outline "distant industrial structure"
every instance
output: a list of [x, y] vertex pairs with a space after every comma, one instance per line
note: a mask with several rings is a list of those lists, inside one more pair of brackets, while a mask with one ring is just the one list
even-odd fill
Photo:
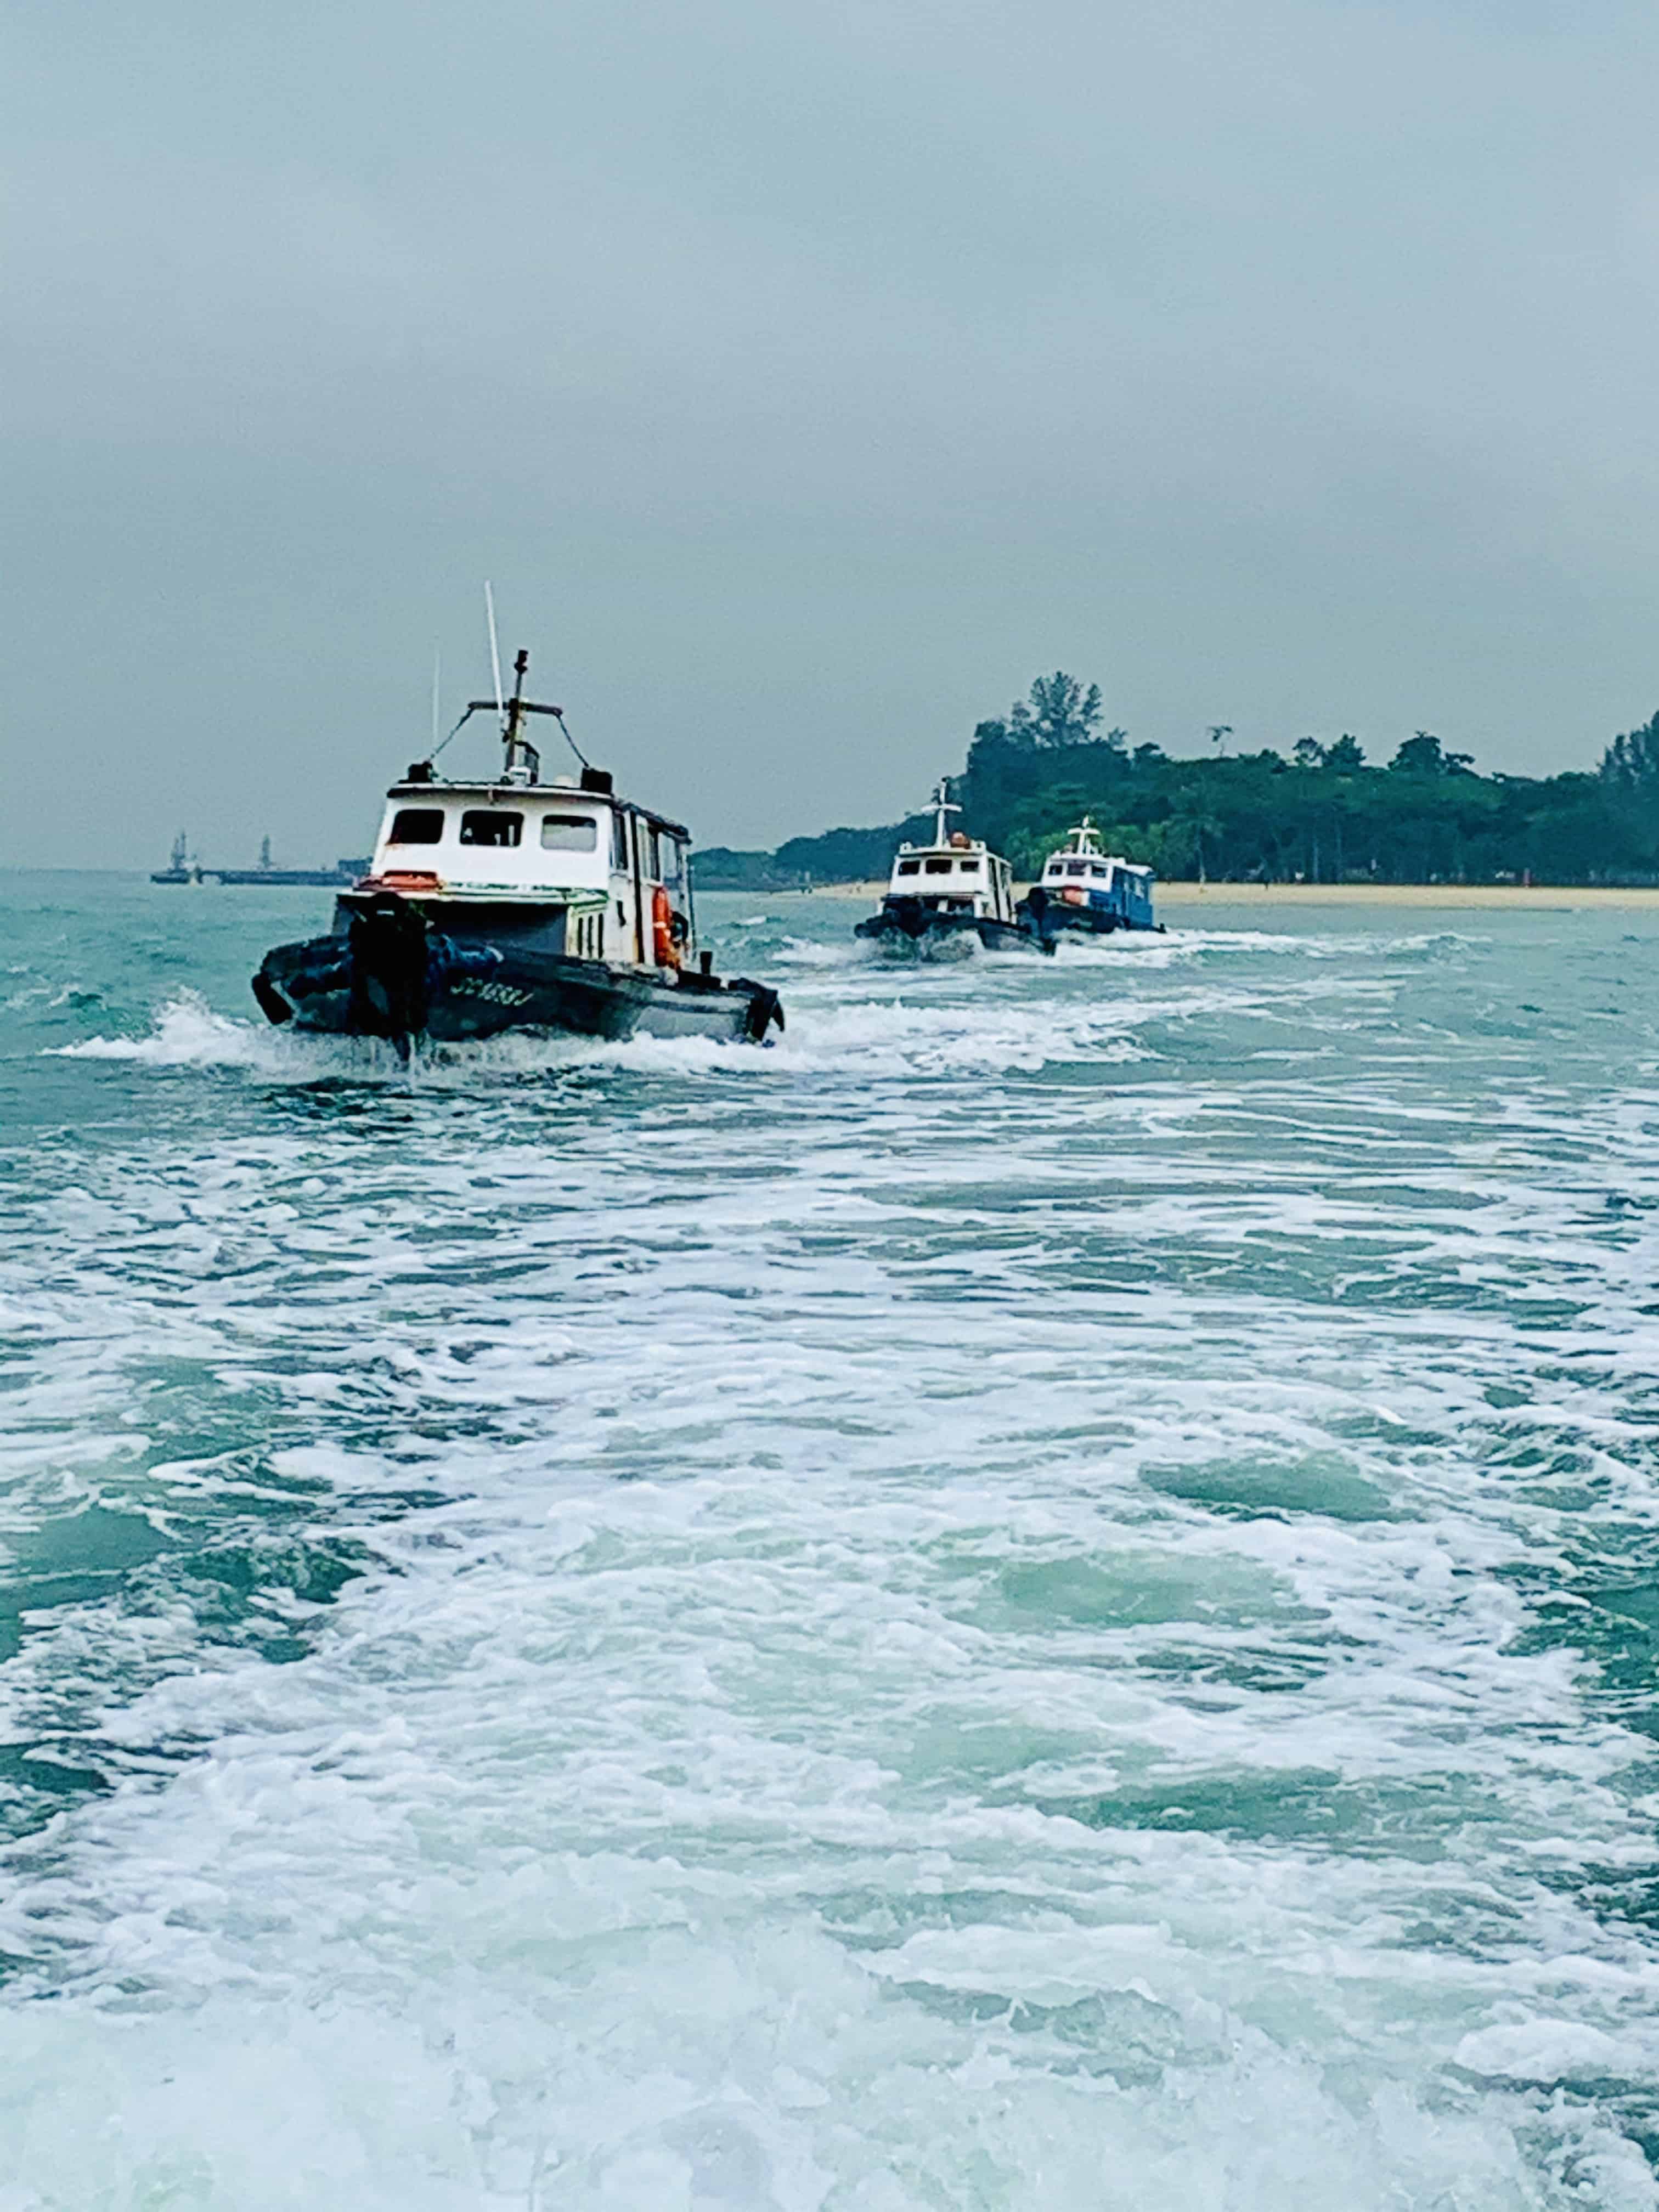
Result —
[[338, 859], [331, 867], [312, 869], [278, 869], [271, 861], [270, 836], [262, 839], [258, 865], [249, 869], [204, 867], [198, 858], [189, 856], [187, 836], [182, 830], [174, 840], [168, 867], [151, 873], [152, 883], [171, 884], [200, 884], [210, 880], [229, 885], [336, 887], [352, 884], [369, 870], [369, 857]]

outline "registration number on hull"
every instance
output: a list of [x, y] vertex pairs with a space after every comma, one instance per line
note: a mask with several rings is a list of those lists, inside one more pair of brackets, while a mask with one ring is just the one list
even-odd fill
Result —
[[454, 996], [481, 1000], [497, 1006], [517, 1007], [528, 1004], [532, 995], [530, 991], [501, 982], [470, 978], [459, 978], [448, 987]]

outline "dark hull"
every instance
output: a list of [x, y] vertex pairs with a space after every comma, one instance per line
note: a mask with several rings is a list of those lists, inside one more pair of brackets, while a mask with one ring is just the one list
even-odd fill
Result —
[[222, 885], [267, 887], [323, 887], [338, 889], [350, 886], [356, 879], [356, 872], [342, 870], [256, 869], [243, 870], [213, 869], [204, 872]]
[[887, 902], [878, 913], [855, 924], [854, 935], [874, 945], [884, 957], [906, 961], [949, 961], [974, 957], [978, 951], [1042, 953], [1054, 949], [1024, 927], [982, 917], [940, 914], [912, 900]]
[[459, 1042], [517, 1030], [549, 1030], [607, 1040], [641, 1035], [763, 1041], [774, 1023], [781, 1030], [784, 1018], [776, 994], [761, 983], [684, 973], [676, 983], [600, 962], [482, 941], [461, 942], [428, 927], [422, 917], [399, 902], [361, 914], [345, 932], [275, 948], [266, 955], [252, 988], [268, 1019], [313, 1033], [387, 1038], [404, 1051], [415, 1038]]
[[1130, 921], [1113, 914], [1095, 914], [1084, 909], [1049, 908], [1041, 924], [1042, 933], [1048, 938], [1067, 932], [1090, 935], [1163, 933], [1164, 925], [1150, 921]]
[[1131, 918], [1117, 908], [1089, 905], [1076, 905], [1060, 899], [1050, 899], [1034, 913], [1029, 896], [1017, 908], [1025, 927], [1052, 945], [1056, 935], [1067, 933], [1095, 936], [1109, 935], [1121, 933], [1163, 933], [1163, 926], [1149, 918]]

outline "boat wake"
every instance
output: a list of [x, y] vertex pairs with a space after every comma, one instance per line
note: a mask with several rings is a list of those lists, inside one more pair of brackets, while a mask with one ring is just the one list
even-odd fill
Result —
[[150, 1034], [142, 1037], [96, 1036], [62, 1045], [43, 1048], [43, 1056], [73, 1060], [130, 1061], [161, 1066], [250, 1066], [276, 1073], [292, 1055], [285, 1049], [293, 1041], [277, 1032], [216, 1012], [199, 993], [186, 989], [157, 1009]]
[[240, 1069], [262, 1078], [299, 1085], [341, 1079], [407, 1087], [607, 1069], [755, 1080], [780, 1076], [846, 1074], [865, 1080], [932, 1074], [969, 1074], [1079, 1060], [1124, 1061], [1155, 1056], [1132, 1034], [1138, 1021], [1171, 1012], [1167, 1000], [1138, 1009], [1120, 1000], [1059, 1007], [1011, 1000], [920, 1004], [898, 996], [883, 1003], [801, 1005], [785, 1036], [764, 1048], [709, 1038], [586, 1040], [523, 1030], [465, 1043], [424, 1044], [406, 1066], [384, 1040], [326, 1037], [270, 1028], [218, 1012], [192, 990], [166, 1000], [146, 1036], [99, 1035], [41, 1049], [46, 1057], [165, 1069]]
[[[777, 907], [740, 964], [788, 988], [788, 1031], [769, 1047], [514, 1036], [416, 1054], [264, 1028], [246, 996], [246, 930], [227, 906], [92, 891], [78, 938], [28, 912], [30, 977], [103, 985], [106, 1004], [7, 1015], [0, 1555], [2, 2212], [190, 2204], [199, 2212], [359, 2211], [1073, 2212], [1163, 2205], [1232, 2212], [1658, 2212], [1652, 1685], [1659, 1618], [1651, 1290], [1659, 1260], [1658, 985], [1605, 917], [1499, 919], [1489, 940], [1206, 931], [919, 975], [782, 959]], [[836, 952], [848, 908], [800, 902], [787, 923]]]
[[[176, 1071], [228, 1071], [293, 1087], [340, 1082], [416, 1091], [615, 1073], [659, 1079], [769, 1085], [804, 1079], [868, 1085], [924, 1079], [987, 1079], [1066, 1066], [1111, 1068], [1170, 1060], [1249, 1034], [1253, 1050], [1270, 1056], [1291, 1030], [1301, 1045], [1386, 1015], [1395, 988], [1389, 978], [1329, 971], [1224, 981], [1206, 972], [1147, 963], [1141, 950], [1116, 956], [1092, 947], [1067, 952], [1051, 976], [1071, 988], [1032, 988], [1024, 969], [987, 961], [972, 977], [934, 970], [899, 981], [884, 970], [871, 972], [860, 997], [848, 994], [855, 969], [842, 964], [793, 992], [789, 1030], [763, 1048], [711, 1037], [591, 1039], [524, 1029], [458, 1044], [425, 1042], [406, 1064], [385, 1040], [325, 1036], [274, 1028], [219, 1012], [193, 989], [175, 993], [159, 1006], [145, 1035], [99, 1034], [40, 1048], [46, 1057]], [[1091, 967], [1113, 986], [1081, 988]]]

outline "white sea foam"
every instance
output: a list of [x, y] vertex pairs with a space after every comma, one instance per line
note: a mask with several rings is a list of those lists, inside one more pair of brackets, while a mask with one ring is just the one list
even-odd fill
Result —
[[185, 990], [173, 996], [157, 1010], [150, 1033], [140, 1037], [97, 1036], [46, 1049], [49, 1055], [67, 1059], [124, 1060], [170, 1066], [237, 1066], [275, 1069], [281, 1065], [283, 1048], [289, 1041], [272, 1029], [217, 1013], [195, 990]]
[[[38, 1605], [0, 1687], [9, 1740], [105, 1772], [108, 1792], [52, 1797], [0, 1887], [0, 2122], [14, 2208], [540, 2207], [896, 2212], [902, 2207], [1654, 2212], [1642, 2137], [1658, 2065], [1656, 1951], [1636, 1908], [1655, 1861], [1646, 1741], [1595, 1685], [1595, 1626], [1618, 1619], [1638, 1652], [1659, 1547], [1650, 1446], [1659, 1093], [1599, 1059], [1504, 1063], [1446, 1012], [1432, 962], [1385, 975], [1370, 951], [1300, 965], [1222, 950], [1183, 964], [980, 963], [970, 977], [803, 969], [780, 1045], [552, 1046], [523, 1038], [437, 1057], [372, 1091], [279, 1081], [238, 1039], [316, 1073], [335, 1051], [173, 1001], [132, 1066], [247, 1067], [260, 1081], [169, 1085], [170, 1122], [59, 1148], [15, 1202], [0, 1289], [8, 1346], [3, 1537]], [[1465, 1009], [1497, 988], [1479, 946], [1449, 987]], [[101, 1569], [129, 1522], [149, 1534], [143, 1565]], [[1291, 1040], [1330, 1059], [1261, 1062]]]
[[[842, 1007], [811, 1005], [759, 1053], [745, 1043], [712, 1039], [639, 1036], [617, 1042], [515, 1032], [463, 1045], [425, 1046], [408, 1067], [383, 1042], [305, 1036], [221, 1015], [188, 990], [166, 1001], [143, 1037], [98, 1036], [43, 1050], [50, 1056], [179, 1068], [222, 1066], [305, 1083], [333, 1075], [443, 1085], [473, 1083], [481, 1075], [514, 1075], [610, 1067], [692, 1074], [839, 1066], [854, 1073], [981, 1070], [1102, 1051], [1110, 1057], [1134, 1057], [1122, 1008], [1104, 1004], [1067, 1010], [909, 1003], [896, 991], [888, 1000]], [[1184, 1006], [1141, 1009], [1141, 1019], [1192, 1011]]]
[[863, 946], [854, 941], [828, 943], [785, 935], [775, 956], [781, 965], [792, 969], [836, 970], [850, 967], [868, 965], [870, 956]]

